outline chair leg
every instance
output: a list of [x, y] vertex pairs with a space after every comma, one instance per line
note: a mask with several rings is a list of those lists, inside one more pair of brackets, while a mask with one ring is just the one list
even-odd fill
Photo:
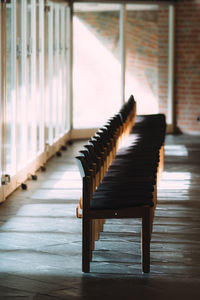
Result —
[[142, 271], [145, 273], [149, 273], [150, 271], [150, 245], [151, 227], [151, 219], [150, 221], [151, 208], [149, 207], [145, 207], [144, 210], [144, 214], [142, 220], [142, 259]]
[[100, 221], [99, 224], [99, 232], [103, 232], [103, 220], [102, 219], [98, 220]]
[[154, 213], [155, 209], [156, 208], [152, 207], [150, 209], [150, 242], [151, 240], [151, 236], [153, 231], [153, 227]]
[[83, 230], [82, 237], [82, 271], [86, 273], [90, 272], [90, 264], [92, 248], [92, 221], [84, 217], [82, 223], [82, 232]]
[[94, 220], [96, 221], [95, 226], [95, 239], [96, 241], [99, 240], [100, 236], [100, 226], [99, 228], [100, 224], [100, 220], [98, 219]]
[[157, 204], [157, 182], [154, 186], [153, 199], [154, 204], [154, 208], [156, 208]]
[[92, 241], [91, 239], [92, 251], [93, 251], [95, 247], [96, 232], [96, 220], [92, 219], [94, 220], [91, 220], [92, 228]]
[[154, 187], [153, 198], [154, 206], [150, 208], [150, 224], [151, 228], [150, 233], [150, 241], [151, 239], [151, 235], [153, 230], [153, 226], [154, 212], [157, 205], [157, 184], [155, 184]]
[[101, 226], [100, 231], [103, 232], [105, 221], [106, 223], [106, 219], [101, 219]]

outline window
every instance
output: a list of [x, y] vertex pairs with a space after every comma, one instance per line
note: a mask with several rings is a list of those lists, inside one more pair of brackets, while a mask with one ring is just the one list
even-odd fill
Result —
[[52, 65], [53, 57], [53, 9], [52, 11], [53, 6], [49, 1], [47, 7], [46, 5], [45, 14], [46, 12], [45, 19], [45, 60], [46, 58], [45, 65], [45, 117], [45, 135], [46, 143], [50, 145], [51, 144], [53, 143], [53, 137], [52, 118], [53, 111], [52, 104], [52, 98], [53, 100], [52, 91], [52, 85], [53, 63]]
[[[99, 127], [109, 116], [114, 114], [122, 103], [128, 99], [132, 93], [137, 101], [137, 114], [164, 113], [169, 121], [170, 119], [168, 115], [172, 110], [170, 102], [172, 102], [172, 89], [168, 81], [170, 61], [174, 61], [172, 57], [169, 58], [169, 46], [170, 36], [169, 32], [170, 6], [166, 5], [146, 4], [102, 4], [96, 3], [75, 3], [73, 23], [74, 35], [73, 39], [74, 43], [73, 95], [73, 124], [74, 128], [84, 128]], [[168, 94], [171, 94], [170, 100], [168, 102]]]
[[26, 164], [27, 158], [26, 159], [27, 153], [26, 154], [27, 145], [27, 130], [26, 121], [27, 123], [26, 116], [26, 58], [26, 51], [27, 53], [26, 44], [26, 34], [25, 36], [26, 28], [26, 1], [17, 0], [17, 131], [16, 129], [17, 138], [16, 142], [17, 146], [17, 170], [19, 170]]
[[74, 128], [83, 128], [98, 127], [115, 112], [118, 110], [121, 104], [121, 75], [120, 52], [119, 24], [120, 16], [120, 5], [114, 4], [75, 3], [74, 8], [73, 31], [74, 51], [73, 55], [74, 59], [73, 68], [73, 123]]
[[[12, 1], [0, 5], [1, 9], [0, 14], [2, 29], [0, 32], [3, 36], [1, 40], [1, 56], [0, 60], [1, 72], [0, 76], [1, 100], [0, 106], [1, 130], [0, 139], [1, 143], [0, 156], [0, 171], [2, 176], [8, 174], [11, 181], [6, 181], [3, 192], [4, 198], [22, 182], [33, 172], [57, 151], [58, 143], [65, 143], [67, 130], [69, 130], [69, 87], [68, 78], [69, 71], [68, 67], [69, 59], [68, 45], [69, 21], [69, 11], [67, 5], [49, 2], [41, 0], [11, 0]], [[2, 193], [0, 193], [0, 201], [2, 201]], [[51, 148], [50, 154], [48, 147]], [[45, 148], [45, 142], [48, 146]]]
[[45, 32], [46, 30], [45, 50], [46, 54], [45, 75], [45, 91], [46, 89], [45, 114], [46, 142], [50, 145], [64, 135], [67, 129], [69, 129], [68, 121], [69, 117], [68, 107], [69, 99], [67, 77], [68, 68], [69, 68], [67, 43], [68, 39], [68, 32], [67, 28], [68, 22], [68, 15], [66, 6], [61, 6], [55, 3], [50, 3], [49, 1], [46, 11]]
[[35, 102], [36, 108], [36, 122], [37, 130], [36, 139], [37, 143], [36, 148], [37, 153], [41, 153], [44, 149], [44, 94], [44, 2], [42, 1], [37, 0], [36, 5], [36, 83], [35, 98], [36, 104]]
[[27, 60], [26, 64], [27, 70], [26, 87], [26, 100], [27, 122], [27, 155], [28, 161], [33, 159], [36, 155], [36, 97], [36, 70], [35, 66], [36, 62], [36, 32], [35, 28], [36, 26], [35, 1], [31, 0], [28, 0], [27, 5], [27, 12], [26, 19], [27, 23], [26, 32], [27, 38], [26, 36], [27, 48], [26, 56]]

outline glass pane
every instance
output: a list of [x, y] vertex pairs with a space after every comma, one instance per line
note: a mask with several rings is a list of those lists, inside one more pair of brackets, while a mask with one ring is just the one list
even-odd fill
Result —
[[11, 162], [11, 118], [12, 113], [11, 108], [11, 104], [12, 84], [11, 63], [12, 58], [11, 57], [11, 46], [12, 40], [11, 36], [12, 34], [11, 13], [11, 7], [10, 5], [8, 6], [7, 4], [6, 9], [6, 87], [7, 91], [6, 106], [6, 148], [6, 162], [7, 170], [11, 169], [10, 168]]
[[163, 103], [164, 97], [167, 102], [167, 93], [166, 95], [168, 84], [168, 42], [168, 13], [167, 13], [161, 17], [161, 11], [158, 5], [131, 4], [126, 6], [126, 74], [126, 83], [125, 88], [126, 100], [132, 93], [137, 101], [137, 114], [147, 114], [163, 112]]
[[62, 133], [64, 133], [63, 128], [63, 111], [64, 113], [63, 100], [64, 95], [63, 92], [63, 83], [64, 85], [63, 78], [63, 38], [62, 34], [63, 30], [62, 23], [63, 19], [62, 16], [63, 16], [62, 12], [62, 8], [61, 6], [58, 12], [58, 24], [59, 28], [58, 29], [59, 33], [58, 37], [59, 39], [58, 44], [59, 42], [59, 50], [58, 55], [59, 53], [58, 62], [58, 87], [59, 85], [58, 92], [58, 103], [57, 101], [58, 109], [58, 116], [57, 123], [59, 136], [61, 136]]
[[65, 105], [65, 109], [64, 120], [65, 124], [64, 125], [65, 131], [68, 131], [69, 129], [69, 122], [70, 116], [69, 114], [70, 110], [70, 106], [69, 83], [69, 69], [70, 65], [69, 58], [69, 51], [68, 44], [69, 34], [68, 21], [69, 23], [68, 16], [68, 8], [65, 8], [64, 23], [64, 65], [64, 77], [65, 95], [65, 99], [64, 97]]
[[53, 15], [53, 92], [52, 105], [52, 109], [53, 115], [52, 113], [53, 138], [55, 140], [57, 136], [57, 115], [58, 113], [57, 108], [58, 108], [57, 104], [58, 80], [58, 26], [57, 9], [57, 5], [54, 4]]
[[34, 121], [34, 114], [35, 112], [33, 102], [33, 85], [34, 81], [32, 69], [33, 67], [32, 63], [33, 47], [32, 25], [32, 1], [28, 0], [27, 11], [27, 63], [27, 116], [28, 136], [28, 158], [33, 158], [34, 150], [34, 131], [33, 133], [34, 127], [33, 123]]
[[15, 173], [15, 149], [16, 151], [15, 142], [15, 97], [16, 93], [15, 86], [15, 70], [13, 58], [14, 52], [14, 37], [13, 26], [12, 11], [13, 7], [12, 2], [6, 6], [6, 145], [5, 149], [6, 159], [6, 172], [11, 175], [11, 174]]
[[22, 41], [22, 26], [24, 26], [23, 9], [21, 0], [17, 0], [17, 74], [17, 84], [18, 88], [17, 103], [17, 140], [16, 138], [17, 146], [17, 167], [18, 171], [22, 166], [24, 166], [26, 162], [26, 122], [25, 99], [26, 99], [25, 92], [24, 69], [25, 64], [22, 56], [24, 52], [25, 51], [22, 51], [23, 46]]
[[65, 6], [61, 5], [55, 4], [48, 2], [48, 9], [46, 10], [45, 27], [46, 34], [45, 35], [45, 57], [46, 61], [45, 66], [45, 124], [45, 137], [46, 143], [51, 144], [55, 141], [59, 139], [65, 132], [67, 114], [66, 109], [66, 91], [67, 87], [66, 78], [66, 62], [65, 58], [67, 54], [66, 53], [65, 42], [66, 36], [65, 38], [66, 31], [64, 27], [66, 22], [65, 17]]
[[73, 64], [74, 68], [73, 79], [73, 124], [74, 128], [79, 128], [96, 127], [101, 126], [103, 122], [117, 111], [121, 105], [121, 69], [120, 60], [119, 29], [120, 5], [111, 4], [85, 3], [78, 3], [74, 5], [73, 33], [74, 31], [74, 60]]
[[46, 31], [45, 40], [45, 57], [46, 61], [45, 66], [45, 115], [45, 140], [47, 144], [51, 144], [53, 143], [53, 139], [52, 118], [52, 97], [53, 99], [52, 90], [52, 84], [53, 62], [53, 37], [52, 39], [53, 33], [53, 5], [48, 2], [48, 8], [50, 8], [44, 12], [46, 12], [45, 23], [45, 33]]
[[42, 12], [43, 14], [43, 6], [41, 2], [42, 1], [37, 0], [36, 5], [36, 91], [35, 95], [36, 113], [36, 123], [37, 128], [36, 130], [37, 132], [36, 137], [37, 143], [36, 148], [37, 152], [41, 152], [43, 149], [43, 96], [43, 86], [44, 82], [43, 75], [43, 44], [42, 46], [43, 40], [43, 19], [41, 13]]
[[[1, 130], [0, 132], [0, 176], [2, 176], [2, 169], [1, 162], [2, 158], [1, 154], [2, 150], [2, 141]], [[1, 78], [2, 74], [2, 65], [1, 58], [2, 60], [1, 50], [1, 46], [0, 48], [0, 93], [1, 93], [0, 95], [2, 95], [1, 84], [2, 76]], [[0, 46], [1, 44], [1, 5], [0, 7]], [[0, 114], [0, 121], [2, 125], [2, 114], [1, 112]], [[2, 107], [1, 105], [0, 110], [2, 112]], [[0, 186], [1, 184], [1, 179], [0, 181]]]
[[62, 92], [62, 97], [61, 104], [59, 109], [60, 113], [60, 115], [59, 119], [61, 120], [60, 125], [60, 132], [62, 136], [66, 131], [65, 132], [67, 113], [67, 109], [66, 104], [67, 98], [66, 100], [67, 95], [66, 93], [67, 89], [66, 74], [67, 63], [65, 55], [65, 41], [66, 37], [65, 34], [67, 34], [65, 28], [65, 21], [66, 23], [65, 16], [65, 7], [62, 6], [60, 9], [60, 73], [61, 75], [60, 80], [60, 84]]

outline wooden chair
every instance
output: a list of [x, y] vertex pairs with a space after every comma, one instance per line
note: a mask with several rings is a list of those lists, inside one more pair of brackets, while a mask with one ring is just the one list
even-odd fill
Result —
[[[82, 176], [83, 184], [83, 227], [82, 226], [83, 234], [82, 247], [83, 251], [82, 256], [82, 268], [83, 272], [90, 272], [90, 262], [92, 258], [92, 251], [94, 248], [94, 237], [93, 232], [95, 232], [95, 220], [125, 218], [142, 218], [142, 231], [141, 235], [142, 255], [142, 271], [146, 273], [150, 271], [150, 243], [152, 223], [152, 210], [153, 202], [149, 205], [133, 206], [123, 207], [119, 207], [119, 202], [116, 207], [115, 199], [111, 199], [112, 201], [108, 204], [106, 209], [105, 203], [105, 199], [99, 199], [94, 204], [95, 195], [95, 191], [93, 190], [95, 178], [95, 176], [91, 170], [87, 168], [87, 166], [84, 157], [77, 157], [78, 164], [81, 176]], [[96, 196], [100, 196], [100, 193], [97, 193]], [[104, 201], [103, 205], [100, 204]]]

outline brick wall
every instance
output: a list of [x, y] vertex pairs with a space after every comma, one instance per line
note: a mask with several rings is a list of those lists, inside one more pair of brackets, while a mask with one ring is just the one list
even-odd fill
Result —
[[137, 107], [138, 113], [152, 113], [157, 112], [159, 99], [158, 92], [158, 24], [157, 26], [158, 18], [158, 11], [134, 11], [128, 10], [126, 20], [126, 91], [126, 97], [127, 99], [132, 92], [137, 100]]
[[176, 24], [175, 22], [176, 30], [175, 57], [176, 68], [175, 69], [175, 88], [176, 110], [176, 120], [177, 130], [189, 133], [200, 133], [200, 122], [197, 122], [197, 118], [200, 114], [200, 0], [187, 0], [181, 1], [179, 0], [176, 9]]

